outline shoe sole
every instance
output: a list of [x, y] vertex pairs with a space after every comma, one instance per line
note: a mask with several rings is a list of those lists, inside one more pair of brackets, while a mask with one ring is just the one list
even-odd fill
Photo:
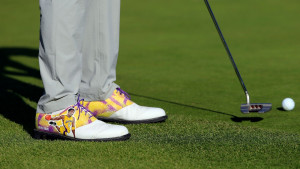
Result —
[[40, 131], [36, 129], [34, 129], [34, 138], [37, 139], [54, 140], [63, 140], [80, 141], [95, 141], [99, 142], [116, 141], [123, 141], [128, 140], [131, 136], [131, 134], [129, 133], [125, 135], [118, 137], [109, 138], [97, 139], [83, 139], [75, 138], [67, 136], [61, 135], [62, 134], [51, 133]]
[[106, 122], [112, 122], [124, 124], [138, 124], [153, 123], [165, 122], [168, 117], [169, 116], [161, 116], [163, 117], [153, 118], [154, 119], [140, 120], [130, 121], [126, 120], [112, 119], [105, 118], [99, 117], [97, 118], [100, 120]]

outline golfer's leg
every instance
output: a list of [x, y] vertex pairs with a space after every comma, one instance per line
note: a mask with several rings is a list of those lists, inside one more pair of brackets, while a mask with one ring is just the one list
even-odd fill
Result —
[[113, 92], [118, 86], [114, 82], [116, 79], [116, 67], [118, 55], [119, 47], [119, 36], [120, 14], [120, 0], [90, 0], [89, 10], [87, 14], [87, 21], [84, 36], [83, 57], [84, 55], [83, 64], [83, 72], [82, 79], [80, 87], [80, 97], [85, 99], [87, 101], [104, 100], [111, 96]]
[[85, 99], [84, 106], [91, 111], [93, 115], [100, 119], [112, 122], [129, 123], [148, 123], [165, 121], [167, 117], [165, 112], [163, 109], [140, 106], [132, 101], [124, 91], [120, 89], [115, 89], [118, 87], [114, 82], [116, 79], [116, 65], [118, 56], [119, 42], [120, 7], [120, 0], [92, 0], [93, 4], [90, 6], [90, 10], [88, 16], [89, 19], [85, 35], [83, 55], [84, 53], [82, 82], [80, 86], [80, 91], [81, 97]]
[[78, 92], [80, 84], [82, 72], [82, 40], [84, 20], [87, 0], [40, 0], [41, 21], [40, 36], [39, 57], [40, 71], [45, 90], [45, 94], [40, 99], [38, 103], [37, 112], [42, 113], [48, 113], [63, 109], [75, 103], [75, 96]]

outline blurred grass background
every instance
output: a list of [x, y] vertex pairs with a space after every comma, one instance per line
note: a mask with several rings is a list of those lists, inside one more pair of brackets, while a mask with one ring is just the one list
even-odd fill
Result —
[[[2, 109], [0, 115], [0, 168], [137, 168], [300, 168], [300, 147], [300, 121], [298, 103], [300, 99], [299, 86], [300, 38], [298, 17], [300, 13], [299, 8], [300, 2], [295, 0], [236, 1], [232, 0], [225, 1], [219, 0], [209, 1], [239, 69], [246, 84], [253, 102], [271, 102], [274, 108], [270, 113], [242, 115], [239, 110], [240, 103], [245, 103], [245, 98], [236, 76], [204, 4], [202, 0], [189, 0], [185, 1], [173, 0], [162, 0], [142, 1], [132, 0], [122, 1], [120, 49], [117, 71], [117, 83], [126, 91], [131, 94], [133, 100], [142, 105], [161, 107], [167, 111], [169, 118], [166, 123], [141, 125], [126, 125], [132, 134], [131, 140], [124, 142], [98, 143], [34, 140], [32, 136], [36, 104], [43, 91], [43, 86], [39, 74], [38, 62], [39, 24], [39, 1], [1, 0], [0, 5], [0, 76], [1, 96], [0, 101]], [[294, 98], [297, 107], [291, 112], [280, 111], [281, 101], [286, 97]]]

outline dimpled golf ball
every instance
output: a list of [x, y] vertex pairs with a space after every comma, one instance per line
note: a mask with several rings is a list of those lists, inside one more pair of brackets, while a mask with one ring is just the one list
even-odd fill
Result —
[[282, 106], [284, 110], [289, 111], [294, 109], [295, 105], [295, 103], [293, 99], [289, 98], [285, 98], [282, 102]]

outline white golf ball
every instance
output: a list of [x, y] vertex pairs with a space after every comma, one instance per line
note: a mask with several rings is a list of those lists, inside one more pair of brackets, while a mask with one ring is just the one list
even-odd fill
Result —
[[289, 111], [294, 109], [295, 105], [295, 103], [293, 99], [289, 98], [285, 98], [282, 102], [282, 106], [284, 110]]

